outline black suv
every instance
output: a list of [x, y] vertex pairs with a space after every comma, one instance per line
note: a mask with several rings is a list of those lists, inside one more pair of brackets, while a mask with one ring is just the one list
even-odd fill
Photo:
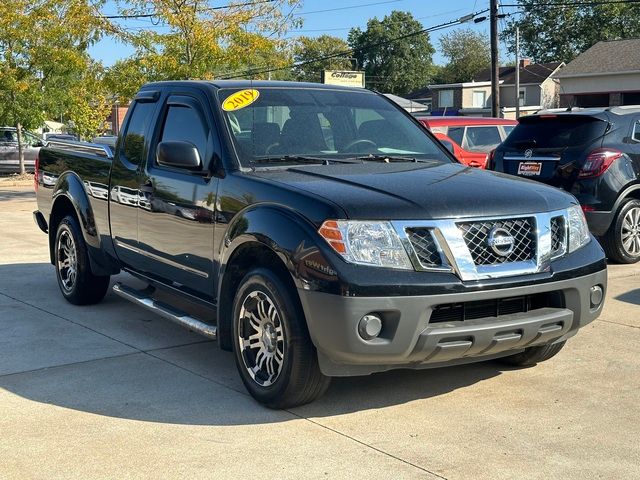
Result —
[[521, 118], [519, 124], [505, 141], [490, 155], [489, 168], [498, 171], [543, 182], [563, 189], [571, 193], [580, 201], [592, 233], [598, 237], [610, 259], [623, 263], [634, 263], [640, 261], [640, 105], [597, 109], [574, 109], [560, 112], [550, 111]]

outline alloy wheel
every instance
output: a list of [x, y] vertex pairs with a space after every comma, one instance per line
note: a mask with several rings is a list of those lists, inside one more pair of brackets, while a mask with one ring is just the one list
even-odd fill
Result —
[[265, 292], [255, 290], [249, 293], [244, 299], [239, 313], [238, 332], [238, 343], [244, 367], [252, 379], [262, 387], [268, 387], [276, 381], [282, 371], [285, 355], [285, 341], [283, 325], [280, 314], [274, 302]]
[[625, 251], [628, 255], [635, 257], [640, 255], [640, 207], [635, 207], [630, 209], [625, 215], [622, 223], [621, 236], [622, 244]]
[[68, 230], [63, 230], [58, 238], [57, 253], [57, 265], [60, 279], [63, 290], [68, 293], [72, 291], [75, 285], [77, 276], [77, 259], [76, 246], [73, 238], [71, 234]]

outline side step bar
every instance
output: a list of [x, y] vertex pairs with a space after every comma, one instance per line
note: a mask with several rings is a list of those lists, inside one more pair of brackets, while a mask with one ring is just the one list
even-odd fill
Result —
[[127, 286], [121, 283], [116, 283], [113, 287], [114, 293], [127, 300], [193, 331], [212, 339], [217, 339], [217, 327], [214, 325], [210, 325], [190, 316], [183, 312], [161, 302], [156, 301], [150, 294], [153, 290], [145, 291], [141, 291]]

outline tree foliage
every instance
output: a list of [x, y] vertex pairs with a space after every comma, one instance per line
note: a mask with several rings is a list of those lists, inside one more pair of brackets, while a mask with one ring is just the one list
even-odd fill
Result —
[[349, 53], [345, 54], [342, 52], [348, 52], [349, 48], [348, 44], [340, 38], [324, 34], [318, 37], [312, 38], [303, 36], [299, 38], [293, 48], [294, 53], [293, 58], [296, 63], [302, 63], [309, 62], [315, 59], [343, 53], [340, 57], [331, 58], [317, 62], [308, 63], [299, 67], [294, 68], [294, 78], [299, 81], [320, 82], [323, 70], [349, 70], [353, 68]]
[[129, 98], [144, 83], [149, 81], [191, 79], [211, 79], [240, 70], [262, 66], [282, 66], [286, 60], [282, 53], [283, 41], [278, 37], [298, 21], [292, 16], [293, 10], [301, 0], [276, 0], [272, 2], [253, 3], [244, 1], [231, 2], [229, 8], [221, 8], [206, 0], [130, 0], [130, 7], [121, 13], [135, 14], [152, 12], [162, 28], [127, 33], [124, 38], [135, 46], [137, 52], [132, 57], [116, 63], [108, 74], [107, 80], [114, 92], [125, 98]]
[[[102, 34], [108, 27], [96, 12], [101, 3], [90, 4], [81, 0], [6, 0], [0, 4], [0, 124], [16, 126], [20, 132], [21, 128], [32, 129], [40, 127], [47, 116], [53, 115], [58, 118], [67, 111], [72, 121], [75, 112], [86, 108], [94, 102], [93, 95], [74, 95], [74, 91], [97, 71], [87, 52], [88, 47], [99, 39]], [[21, 171], [25, 168], [21, 153]], [[19, 137], [19, 151], [23, 150]]]
[[521, 51], [523, 55], [530, 57], [537, 62], [570, 61], [599, 41], [640, 37], [640, 4], [634, 3], [582, 4], [557, 6], [547, 5], [551, 3], [559, 3], [554, 0], [520, 0], [519, 3], [524, 11], [522, 15], [509, 21], [503, 37], [510, 45], [510, 50], [514, 51], [516, 26], [520, 26]]
[[490, 49], [490, 43], [487, 35], [470, 29], [463, 29], [455, 31], [443, 36], [440, 40], [440, 48], [444, 57], [448, 59], [448, 63], [441, 70], [438, 75], [439, 79], [442, 83], [451, 83], [466, 82], [471, 80], [481, 71], [490, 67], [491, 58]]
[[368, 21], [366, 29], [362, 30], [358, 28], [352, 29], [348, 36], [348, 42], [354, 53], [354, 57], [358, 59], [358, 64], [364, 68], [368, 85], [386, 93], [404, 94], [425, 86], [430, 83], [434, 70], [432, 58], [434, 50], [427, 33], [415, 35], [410, 35], [423, 29], [423, 25], [407, 12], [394, 11], [389, 15], [380, 20], [374, 18]]

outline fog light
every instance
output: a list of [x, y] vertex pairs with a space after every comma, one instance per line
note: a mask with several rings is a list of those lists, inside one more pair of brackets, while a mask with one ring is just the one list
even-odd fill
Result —
[[590, 292], [590, 303], [592, 309], [599, 307], [602, 302], [603, 298], [603, 290], [600, 285], [596, 285], [591, 287]]
[[359, 321], [358, 328], [358, 332], [361, 337], [365, 340], [371, 340], [375, 338], [380, 334], [382, 327], [382, 321], [380, 317], [376, 315], [372, 314], [367, 314]]

